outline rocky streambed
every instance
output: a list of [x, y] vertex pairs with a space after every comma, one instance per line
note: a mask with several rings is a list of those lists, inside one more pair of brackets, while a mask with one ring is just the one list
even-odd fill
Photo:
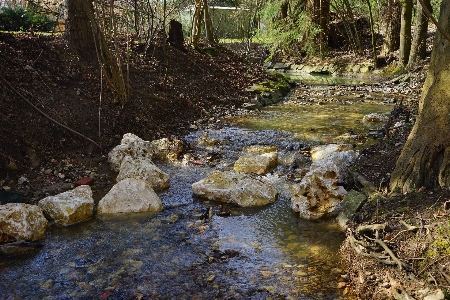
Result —
[[[132, 298], [183, 299], [279, 299], [287, 298], [304, 299], [328, 299], [345, 298], [346, 274], [339, 264], [338, 249], [345, 236], [334, 219], [315, 221], [301, 219], [291, 208], [291, 198], [295, 191], [292, 184], [301, 182], [308, 173], [311, 149], [321, 141], [299, 139], [292, 130], [252, 130], [218, 125], [215, 117], [211, 123], [200, 120], [192, 125], [200, 130], [185, 137], [186, 148], [184, 158], [171, 162], [158, 163], [158, 167], [170, 177], [170, 187], [157, 192], [162, 204], [162, 211], [158, 213], [95, 214], [89, 221], [66, 227], [53, 227], [42, 241], [25, 245], [35, 250], [33, 255], [20, 258], [7, 258], [0, 262], [1, 281], [0, 292], [10, 298], [36, 298], [40, 297], [82, 299], [94, 297], [115, 299]], [[208, 200], [192, 195], [192, 184], [206, 177], [214, 170], [227, 172], [233, 169], [234, 163], [252, 147], [271, 147], [277, 154], [277, 162], [263, 178], [275, 187], [278, 195], [276, 201], [261, 207], [241, 207], [231, 204]], [[356, 102], [373, 102], [413, 101], [414, 92], [393, 86], [329, 87], [302, 86], [290, 95], [288, 106], [325, 106], [334, 102], [350, 106]], [[63, 169], [49, 172], [43, 167], [41, 176], [50, 175], [67, 182]], [[386, 99], [374, 99], [368, 91], [379, 89], [386, 91]], [[103, 196], [102, 189], [95, 191], [95, 206]], [[351, 127], [348, 132], [357, 142], [359, 134], [353, 134]], [[247, 118], [255, 113], [240, 111]]]

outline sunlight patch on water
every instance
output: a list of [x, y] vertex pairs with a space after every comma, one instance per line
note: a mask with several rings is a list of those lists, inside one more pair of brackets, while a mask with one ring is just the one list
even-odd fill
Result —
[[[254, 130], [271, 129], [276, 130], [293, 132], [295, 140], [302, 140], [326, 142], [334, 142], [337, 137], [351, 130], [357, 132], [366, 132], [370, 129], [362, 123], [363, 116], [372, 113], [388, 113], [395, 107], [391, 104], [361, 103], [355, 103], [348, 105], [336, 104], [332, 103], [323, 105], [291, 105], [287, 103], [265, 108], [260, 114], [254, 115], [230, 118], [226, 120], [238, 126]], [[383, 124], [374, 124], [379, 127]]]

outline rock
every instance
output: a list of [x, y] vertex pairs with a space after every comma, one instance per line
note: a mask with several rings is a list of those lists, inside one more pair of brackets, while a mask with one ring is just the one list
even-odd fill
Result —
[[162, 204], [160, 199], [148, 184], [144, 181], [132, 178], [126, 178], [117, 183], [100, 201], [98, 204], [98, 214], [113, 213], [142, 212], [149, 211], [158, 212], [162, 210]]
[[321, 160], [331, 155], [336, 152], [340, 152], [347, 151], [353, 149], [353, 146], [349, 144], [325, 144], [327, 145], [323, 145], [317, 146], [311, 149], [310, 154], [311, 152], [311, 158], [314, 162], [315, 161]]
[[90, 186], [86, 185], [82, 185], [72, 190], [58, 194], [58, 195], [47, 197], [39, 201], [38, 205], [43, 210], [45, 215], [59, 226], [68, 226], [88, 219], [92, 217], [93, 213], [94, 202]]
[[342, 210], [339, 214], [337, 219], [340, 226], [345, 230], [346, 228], [346, 224], [352, 214], [356, 213], [359, 208], [364, 204], [367, 199], [365, 195], [354, 190], [352, 190], [346, 195], [341, 203]]
[[180, 140], [174, 139], [176, 140], [170, 140], [167, 138], [163, 138], [161, 139], [152, 141], [151, 144], [153, 147], [155, 152], [153, 157], [164, 161], [170, 160], [168, 161], [176, 161], [180, 156], [183, 151], [184, 147], [184, 143]]
[[236, 161], [234, 165], [234, 169], [236, 172], [253, 173], [260, 175], [263, 175], [275, 168], [278, 160], [278, 156], [277, 152], [272, 152], [268, 153], [264, 153], [259, 155], [246, 155], [242, 156]]
[[147, 141], [146, 141], [131, 133], [126, 133], [123, 137], [120, 145], [117, 146], [110, 151], [108, 155], [108, 160], [111, 164], [111, 168], [116, 171], [119, 171], [122, 161], [126, 156], [130, 156], [134, 158], [138, 158], [142, 157], [147, 158], [151, 160], [156, 151], [154, 145]]
[[372, 114], [365, 115], [362, 120], [364, 124], [365, 123], [379, 123], [386, 122], [389, 120], [389, 116], [385, 114], [370, 113]]
[[300, 216], [307, 219], [318, 219], [324, 217], [330, 217], [337, 216], [341, 209], [340, 204], [344, 197], [347, 193], [343, 187], [339, 184], [343, 179], [344, 172], [351, 164], [356, 157], [356, 152], [352, 150], [343, 152], [336, 152], [324, 159], [314, 162], [299, 184], [294, 186], [294, 191], [291, 200], [291, 207], [294, 211], [299, 212]]
[[84, 177], [80, 179], [76, 182], [75, 181], [75, 186], [88, 185], [90, 186], [93, 185], [94, 181], [94, 179], [90, 177]]
[[243, 173], [237, 173], [233, 171], [219, 172], [221, 171], [213, 171], [205, 178], [193, 184], [192, 187], [193, 192], [198, 196], [212, 200], [236, 204], [245, 207], [266, 205], [275, 201], [277, 194], [276, 190], [271, 183], [270, 183], [262, 177], [257, 178]]
[[126, 178], [133, 178], [144, 181], [153, 189], [160, 190], [169, 187], [170, 179], [168, 174], [160, 170], [149, 158], [145, 157], [140, 157], [134, 158], [127, 155], [122, 161], [117, 179], [118, 182]]
[[0, 244], [4, 243], [20, 241], [32, 241], [44, 238], [46, 230], [48, 226], [48, 222], [43, 213], [42, 209], [35, 205], [19, 203], [9, 203], [4, 205], [0, 205]]
[[445, 299], [445, 295], [444, 294], [441, 290], [437, 290], [434, 294], [428, 295], [427, 296], [422, 299], [424, 300], [443, 300]]

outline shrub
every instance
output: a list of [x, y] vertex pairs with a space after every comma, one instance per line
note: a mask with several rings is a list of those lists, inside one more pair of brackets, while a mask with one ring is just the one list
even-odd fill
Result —
[[36, 13], [27, 10], [22, 7], [2, 7], [0, 10], [0, 30], [11, 31], [24, 31], [32, 29], [38, 31], [53, 31], [56, 24], [56, 22], [51, 20], [49, 17]]

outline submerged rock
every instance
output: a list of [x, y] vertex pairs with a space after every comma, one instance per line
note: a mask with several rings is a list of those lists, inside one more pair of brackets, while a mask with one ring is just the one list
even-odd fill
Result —
[[250, 154], [242, 156], [236, 161], [234, 165], [234, 169], [236, 172], [253, 173], [260, 175], [263, 175], [275, 168], [278, 160], [278, 156], [277, 152], [271, 152], [269, 153], [265, 153], [257, 155], [253, 154]]
[[299, 184], [294, 187], [294, 192], [291, 201], [291, 207], [294, 211], [299, 212], [300, 216], [307, 219], [316, 219], [324, 217], [329, 217], [336, 216], [341, 209], [340, 204], [342, 200], [347, 193], [340, 183], [343, 179], [343, 175], [346, 169], [356, 157], [356, 152], [351, 150], [343, 152], [336, 152], [324, 159], [314, 162]]
[[9, 203], [4, 205], [0, 205], [0, 244], [19, 241], [32, 241], [44, 238], [46, 230], [48, 226], [48, 222], [43, 213], [42, 209], [35, 205], [20, 203]]
[[149, 158], [144, 157], [140, 157], [134, 158], [127, 155], [122, 161], [119, 173], [117, 177], [117, 182], [127, 178], [133, 178], [144, 181], [148, 184], [151, 188], [159, 190], [169, 187], [170, 179], [169, 175], [159, 169]]
[[148, 211], [158, 212], [162, 210], [162, 205], [161, 201], [151, 187], [144, 181], [132, 178], [126, 178], [117, 183], [100, 201], [98, 205], [98, 214], [113, 213], [143, 212]]
[[389, 115], [385, 114], [371, 113], [372, 114], [365, 115], [362, 120], [364, 124], [365, 123], [378, 123], [387, 122], [389, 119]]
[[47, 197], [39, 201], [38, 205], [43, 211], [46, 216], [60, 226], [66, 226], [83, 221], [92, 217], [93, 213], [94, 202], [90, 186], [86, 185], [82, 185], [74, 189], [54, 196]]
[[205, 178], [193, 184], [192, 187], [193, 192], [198, 196], [212, 200], [236, 204], [243, 207], [260, 206], [272, 203], [276, 200], [277, 192], [273, 185], [262, 177], [256, 177], [241, 173], [237, 173], [233, 171], [219, 172], [221, 171], [213, 171]]

